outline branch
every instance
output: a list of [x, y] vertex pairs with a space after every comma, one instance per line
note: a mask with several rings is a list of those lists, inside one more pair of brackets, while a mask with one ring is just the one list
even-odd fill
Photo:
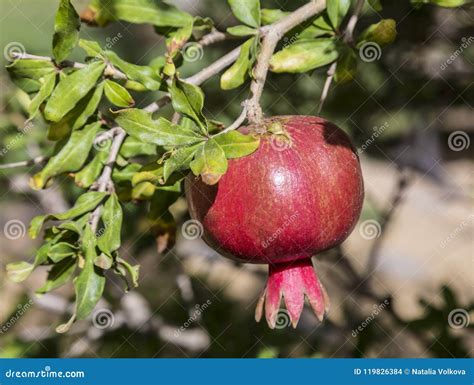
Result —
[[11, 163], [0, 165], [0, 170], [5, 169], [9, 169], [23, 167], [34, 165], [42, 163], [48, 159], [48, 157], [43, 156], [39, 156], [28, 160]]
[[[34, 55], [26, 53], [22, 53], [14, 52], [12, 55], [14, 60], [24, 59], [29, 60], [40, 60], [52, 62], [55, 66], [59, 69], [66, 67], [74, 68], [79, 69], [85, 68], [88, 64], [66, 60], [60, 63], [56, 63], [51, 57]], [[117, 79], [128, 79], [124, 73], [117, 69], [108, 62], [104, 73], [107, 75], [112, 76]]]
[[[343, 33], [343, 40], [348, 44], [352, 44], [353, 40], [353, 33], [363, 7], [365, 0], [358, 0], [355, 6], [353, 14], [349, 20]], [[332, 83], [337, 66], [337, 61], [335, 61], [330, 67], [327, 73], [327, 76], [321, 95], [318, 108], [318, 115], [320, 115], [328, 94], [330, 87]]]
[[[114, 127], [117, 133], [114, 138], [112, 143], [106, 165], [105, 165], [101, 175], [97, 182], [98, 185], [97, 190], [100, 192], [105, 192], [113, 186], [112, 177], [112, 172], [121, 146], [126, 136], [126, 132], [122, 128], [118, 127]], [[94, 233], [96, 232], [102, 208], [102, 205], [99, 205], [90, 216], [89, 222]]]
[[326, 4], [326, 0], [313, 0], [272, 25], [264, 35], [262, 42], [261, 50], [258, 56], [256, 65], [253, 73], [254, 79], [251, 84], [250, 88], [252, 95], [247, 106], [249, 121], [254, 124], [260, 124], [263, 118], [263, 113], [259, 102], [262, 94], [269, 67], [269, 62], [272, 56], [278, 42], [283, 36], [286, 33], [306, 20], [319, 13], [324, 10]]

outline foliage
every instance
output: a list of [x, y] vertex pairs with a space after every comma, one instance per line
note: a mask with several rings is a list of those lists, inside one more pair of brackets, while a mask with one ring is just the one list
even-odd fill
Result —
[[[75, 313], [69, 321], [58, 328], [59, 332], [66, 332], [74, 320], [86, 318], [92, 311], [104, 292], [107, 273], [116, 274], [124, 280], [126, 290], [139, 284], [139, 266], [131, 264], [120, 256], [123, 208], [128, 202], [147, 201], [150, 221], [156, 233], [173, 228], [173, 219], [168, 210], [181, 188], [181, 182], [189, 171], [209, 184], [216, 184], [226, 172], [229, 160], [249, 155], [258, 148], [260, 138], [255, 135], [245, 135], [235, 130], [222, 130], [223, 125], [205, 115], [205, 93], [197, 84], [179, 75], [186, 58], [184, 48], [188, 43], [199, 44], [201, 36], [214, 32], [215, 27], [212, 21], [191, 15], [163, 2], [148, 0], [93, 0], [81, 17], [70, 0], [60, 0], [56, 16], [52, 44], [53, 59], [27, 56], [16, 58], [7, 66], [10, 76], [28, 101], [29, 119], [41, 120], [47, 127], [47, 138], [54, 143], [47, 151], [48, 162], [30, 179], [32, 189], [44, 189], [51, 186], [55, 178], [67, 176], [83, 191], [69, 211], [38, 216], [31, 222], [29, 233], [32, 238], [39, 236], [43, 227], [43, 244], [38, 250], [33, 263], [20, 262], [8, 266], [10, 277], [17, 282], [24, 281], [37, 266], [49, 266], [48, 280], [36, 293], [43, 294], [73, 281], [76, 295]], [[343, 83], [353, 80], [362, 43], [370, 42], [383, 46], [390, 44], [396, 37], [394, 20], [379, 20], [354, 37], [346, 38], [344, 28], [355, 5], [348, 0], [332, 0], [327, 2], [327, 9], [286, 32], [287, 43], [280, 46], [270, 59], [270, 71], [277, 73], [305, 73], [337, 63], [335, 81]], [[240, 24], [227, 29], [228, 34], [242, 40], [239, 55], [219, 79], [222, 90], [235, 89], [254, 79], [253, 71], [259, 55], [264, 28], [292, 14], [281, 9], [261, 9], [259, 0], [233, 1], [227, 3]], [[104, 49], [97, 41], [80, 39], [79, 30], [82, 22], [101, 27], [117, 21], [152, 25], [157, 33], [165, 37], [166, 47], [164, 54], [145, 65], [130, 63], [108, 48]], [[134, 101], [153, 92], [169, 98], [178, 119], [171, 120], [159, 115], [157, 108], [139, 108]], [[83, 63], [73, 63], [67, 60], [77, 45], [87, 54]], [[460, 1], [430, 1], [442, 6], [458, 6]], [[109, 159], [115, 146], [117, 153]]]

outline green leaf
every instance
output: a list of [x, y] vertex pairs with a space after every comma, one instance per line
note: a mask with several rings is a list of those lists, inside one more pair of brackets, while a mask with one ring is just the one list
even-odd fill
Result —
[[336, 29], [338, 29], [347, 13], [351, 5], [351, 0], [327, 0], [326, 2], [328, 15], [333, 27]]
[[203, 133], [207, 133], [207, 125], [206, 118], [203, 116], [202, 111], [204, 104], [204, 95], [201, 89], [194, 85], [175, 78], [174, 77], [170, 89], [172, 104], [175, 111], [188, 117], [194, 121], [201, 129]]
[[[131, 181], [133, 186], [136, 186], [144, 182], [149, 182], [153, 184], [158, 184], [163, 176], [163, 166], [156, 162], [152, 162], [141, 167], [139, 171], [134, 174]], [[140, 186], [143, 188], [144, 186]]]
[[172, 155], [165, 161], [163, 169], [163, 177], [164, 181], [168, 180], [168, 179], [173, 172], [180, 171], [184, 170], [189, 168], [189, 165], [193, 159], [195, 154], [200, 147], [204, 145], [203, 143], [191, 146], [179, 148], [179, 149], [172, 153]]
[[92, 311], [101, 297], [105, 286], [105, 278], [100, 270], [94, 266], [94, 261], [97, 256], [95, 237], [89, 225], [87, 225], [83, 236], [82, 245], [84, 256], [84, 266], [74, 283], [76, 295], [76, 308], [75, 312], [77, 319], [85, 319]]
[[93, 0], [89, 6], [94, 14], [95, 21], [100, 25], [104, 25], [111, 21], [122, 20], [134, 23], [143, 24], [150, 24], [161, 27], [181, 27], [192, 22], [192, 16], [173, 7], [167, 6], [161, 2], [159, 7], [157, 2], [153, 0], [117, 0], [111, 1]]
[[74, 206], [70, 209], [62, 213], [42, 215], [34, 218], [31, 222], [28, 232], [31, 238], [35, 240], [45, 221], [50, 220], [64, 220], [76, 218], [95, 209], [102, 201], [107, 194], [104, 192], [98, 192], [92, 191], [83, 194], [78, 198]]
[[56, 73], [52, 73], [47, 75], [43, 78], [43, 82], [39, 91], [37, 94], [32, 100], [29, 106], [29, 117], [31, 120], [35, 116], [39, 109], [41, 105], [51, 94], [54, 88], [56, 80]]
[[13, 282], [17, 283], [22, 282], [29, 277], [35, 266], [32, 264], [23, 261], [21, 262], [11, 263], [7, 265], [7, 268], [6, 268], [9, 279]]
[[137, 109], [128, 109], [120, 111], [116, 121], [128, 134], [146, 143], [153, 143], [157, 145], [168, 146], [177, 146], [195, 143], [205, 139], [203, 136], [190, 129], [174, 125], [165, 119], [161, 117], [156, 120], [152, 120], [151, 113]]
[[357, 66], [357, 57], [355, 53], [351, 49], [347, 49], [347, 51], [343, 53], [338, 61], [336, 69], [334, 76], [334, 80], [339, 84], [343, 84], [353, 80], [356, 74]]
[[138, 287], [139, 272], [140, 266], [141, 265], [136, 265], [132, 266], [126, 261], [121, 258], [117, 258], [117, 268], [120, 273], [121, 274], [125, 277], [127, 272], [128, 273], [132, 282], [133, 287]]
[[105, 82], [104, 93], [108, 100], [113, 104], [119, 107], [130, 107], [135, 104], [135, 102], [132, 97], [126, 89], [119, 84], [106, 78]]
[[284, 17], [290, 14], [292, 12], [286, 12], [279, 9], [262, 9], [261, 12], [261, 20], [263, 25], [265, 25], [272, 24], [280, 20]]
[[49, 60], [25, 59], [15, 60], [12, 64], [6, 66], [9, 73], [13, 76], [24, 78], [28, 78], [38, 80], [46, 75], [53, 73], [56, 69], [53, 63]]
[[227, 28], [227, 32], [232, 35], [235, 36], [243, 36], [256, 35], [258, 32], [258, 30], [244, 25], [237, 25], [239, 26], [235, 26]]
[[158, 253], [162, 253], [173, 246], [175, 241], [176, 227], [176, 222], [173, 216], [169, 210], [169, 207], [181, 196], [181, 192], [171, 191], [157, 190], [153, 196], [150, 203], [150, 209], [147, 215], [147, 225], [151, 230], [156, 240]]
[[121, 237], [122, 219], [123, 215], [121, 206], [117, 196], [114, 192], [107, 200], [104, 206], [102, 216], [103, 228], [100, 236], [97, 241], [100, 250], [106, 254], [111, 255], [113, 251], [117, 250], [121, 244]]
[[106, 64], [102, 62], [95, 62], [88, 65], [84, 68], [62, 78], [52, 94], [46, 105], [44, 113], [47, 120], [54, 122], [58, 121], [74, 108], [75, 105], [92, 89], [103, 72], [105, 68]]
[[126, 158], [136, 157], [142, 155], [157, 155], [157, 146], [148, 142], [144, 142], [135, 137], [128, 136], [125, 140], [120, 149], [120, 155]]
[[378, 12], [382, 11], [383, 8], [382, 7], [380, 0], [368, 0], [368, 3], [371, 8], [375, 11]]
[[116, 168], [113, 171], [112, 178], [113, 176], [113, 181], [116, 183], [127, 182], [131, 182], [132, 179], [135, 174], [139, 171], [142, 166], [137, 163], [133, 163], [128, 165], [124, 168], [120, 170]]
[[202, 181], [207, 184], [212, 185], [216, 184], [222, 176], [227, 170], [228, 163], [225, 153], [221, 146], [217, 143], [215, 139], [211, 138], [205, 143], [205, 145], [197, 151], [195, 158], [190, 164], [190, 168], [195, 175], [201, 175]]
[[251, 49], [255, 42], [255, 38], [251, 38], [245, 42], [242, 46], [240, 51], [239, 56], [233, 65], [228, 69], [224, 73], [221, 77], [220, 82], [221, 88], [225, 90], [232, 89], [236, 88], [243, 84], [248, 76], [250, 70], [253, 64], [254, 58], [251, 54]]
[[55, 19], [53, 42], [53, 54], [57, 62], [61, 62], [65, 60], [74, 48], [79, 38], [80, 20], [79, 16], [70, 1], [71, 0], [60, 0], [59, 7]]
[[64, 172], [71, 172], [79, 170], [87, 159], [95, 137], [101, 126], [100, 121], [86, 126], [81, 130], [74, 131], [67, 142], [56, 155], [52, 157], [41, 171], [33, 176], [30, 183], [34, 189], [40, 189], [44, 188], [49, 179]]
[[250, 26], [256, 28], [260, 27], [261, 20], [260, 1], [258, 0], [228, 0], [228, 1], [233, 13], [237, 19], [245, 24]]
[[78, 129], [85, 125], [88, 119], [94, 114], [97, 109], [103, 94], [104, 86], [104, 82], [100, 82], [102, 83], [97, 84], [96, 88], [87, 95], [78, 103], [73, 111], [77, 108], [77, 111], [81, 111], [78, 115], [74, 114], [75, 119], [72, 125], [72, 130]]
[[48, 252], [48, 258], [55, 263], [57, 263], [71, 256], [76, 254], [77, 250], [74, 246], [66, 242], [58, 242], [51, 246], [51, 247]]
[[110, 146], [110, 141], [108, 141], [108, 146], [101, 146], [101, 150], [97, 152], [92, 161], [90, 162], [77, 173], [74, 176], [74, 180], [76, 185], [83, 188], [89, 188], [96, 180], [99, 176], [106, 162], [108, 155], [108, 149]]
[[259, 138], [255, 136], [241, 134], [240, 132], [234, 130], [229, 132], [222, 134], [214, 136], [213, 138], [219, 145], [224, 151], [226, 158], [230, 159], [233, 158], [237, 158], [249, 155], [255, 151], [256, 151], [259, 146], [260, 142]]
[[298, 73], [306, 72], [316, 68], [324, 66], [336, 60], [338, 56], [337, 45], [336, 41], [331, 38], [322, 38], [315, 40], [304, 40], [298, 41], [291, 45], [274, 54], [270, 61], [270, 69], [274, 72], [279, 73], [283, 72]]
[[93, 57], [99, 57], [102, 53], [102, 49], [99, 43], [95, 41], [90, 40], [80, 39], [78, 44], [80, 48], [81, 48], [85, 51], [88, 56]]
[[368, 41], [373, 42], [377, 44], [381, 47], [391, 44], [395, 39], [397, 35], [396, 26], [396, 21], [392, 19], [384, 19], [377, 23], [371, 25], [362, 32], [359, 37], [357, 47]]
[[42, 287], [36, 290], [36, 294], [44, 294], [53, 290], [65, 284], [72, 278], [76, 268], [76, 259], [71, 258], [62, 261], [56, 264], [52, 267], [48, 273], [47, 281]]
[[469, 0], [411, 0], [412, 4], [419, 5], [429, 3], [434, 4], [438, 6], [449, 8], [452, 8], [461, 6], [469, 3], [473, 1]]
[[119, 57], [115, 52], [109, 51], [104, 51], [102, 55], [116, 67], [126, 74], [129, 79], [133, 80], [138, 82], [144, 86], [149, 90], [155, 91], [159, 89], [161, 84], [159, 71], [156, 70], [151, 67], [147, 66], [142, 66], [129, 63]]

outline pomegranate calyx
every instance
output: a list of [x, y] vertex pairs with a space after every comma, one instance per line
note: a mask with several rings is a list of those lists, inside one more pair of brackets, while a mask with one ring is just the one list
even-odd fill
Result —
[[317, 318], [322, 321], [325, 313], [329, 310], [329, 299], [325, 289], [319, 280], [314, 270], [310, 259], [304, 259], [285, 263], [269, 264], [269, 275], [266, 287], [258, 301], [255, 314], [255, 318], [258, 323], [261, 319], [265, 310], [265, 317], [270, 328], [274, 330], [279, 315], [281, 298], [283, 297], [286, 309], [293, 328], [296, 328], [304, 305], [304, 298], [306, 296], [311, 307]]

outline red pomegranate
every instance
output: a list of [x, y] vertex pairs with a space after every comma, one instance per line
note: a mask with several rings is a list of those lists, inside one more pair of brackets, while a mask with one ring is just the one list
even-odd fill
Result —
[[[255, 316], [257, 321], [261, 319], [264, 306], [266, 319], [269, 327], [274, 329], [282, 295], [293, 326], [296, 327], [303, 308], [305, 294], [317, 318], [321, 321], [328, 309], [329, 301], [325, 290], [314, 272], [311, 260], [312, 256], [343, 242], [350, 233], [359, 217], [363, 201], [363, 183], [359, 161], [347, 135], [335, 125], [321, 118], [309, 116], [278, 116], [264, 120], [268, 132], [261, 135], [261, 144], [257, 151], [246, 157], [230, 160], [228, 170], [217, 185], [208, 185], [191, 175], [186, 180], [186, 193], [191, 217], [202, 223], [204, 230], [203, 238], [210, 246], [223, 255], [243, 262], [269, 264], [269, 275], [267, 285], [258, 303]], [[254, 127], [250, 126], [240, 130], [245, 133], [254, 132]]]

